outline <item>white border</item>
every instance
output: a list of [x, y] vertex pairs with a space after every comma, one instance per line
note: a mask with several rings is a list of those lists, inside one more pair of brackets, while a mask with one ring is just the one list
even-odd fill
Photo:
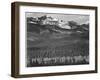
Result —
[[[78, 71], [82, 71], [95, 70], [95, 12], [94, 10], [78, 9], [61, 8], [43, 7], [37, 7], [33, 6], [35, 7], [29, 6], [20, 6], [20, 14], [19, 12], [20, 16], [19, 20], [20, 22], [20, 41], [19, 45], [20, 49], [19, 53], [20, 59], [20, 63], [19, 61], [20, 66], [19, 66], [20, 68], [19, 73], [22, 74], [35, 74], [44, 73], [48, 73], [63, 72], [69, 72]], [[57, 13], [72, 14], [77, 14], [90, 15], [90, 36], [89, 34], [90, 38], [90, 42], [89, 45], [90, 49], [89, 52], [90, 50], [89, 56], [90, 60], [90, 64], [88, 65], [76, 65], [72, 66], [74, 65], [61, 66], [57, 66], [43, 67], [37, 67], [29, 68], [25, 67], [25, 50], [26, 52], [25, 47], [25, 34], [26, 36], [25, 32], [26, 30], [25, 21], [25, 12], [42, 12], [53, 13]]]

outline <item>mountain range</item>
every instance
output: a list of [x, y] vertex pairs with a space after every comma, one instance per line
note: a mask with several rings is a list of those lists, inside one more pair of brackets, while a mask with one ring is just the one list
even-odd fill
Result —
[[29, 32], [33, 32], [39, 34], [48, 33], [52, 34], [53, 33], [62, 33], [60, 34], [65, 33], [72, 32], [70, 33], [77, 32], [82, 33], [89, 32], [89, 24], [87, 24], [77, 25], [76, 28], [72, 29], [69, 29], [63, 28], [59, 26], [53, 25], [55, 26], [51, 25], [42, 25], [30, 23], [27, 23], [27, 31]]
[[[43, 46], [51, 45], [52, 43], [53, 47], [55, 43], [59, 44], [61, 42], [60, 46], [61, 45], [66, 43], [63, 43], [71, 40], [74, 39], [76, 39], [76, 38], [80, 40], [80, 39], [84, 38], [82, 39], [89, 39], [89, 25], [85, 24], [81, 25], [79, 25], [74, 29], [66, 29], [59, 27], [61, 26], [42, 25], [30, 23], [27, 23], [27, 47], [36, 46], [41, 46], [45, 45]], [[77, 40], [76, 41], [74, 40], [72, 41], [76, 42]]]

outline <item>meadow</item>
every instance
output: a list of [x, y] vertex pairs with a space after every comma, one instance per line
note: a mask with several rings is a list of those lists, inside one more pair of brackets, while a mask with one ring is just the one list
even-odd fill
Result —
[[41, 41], [36, 40], [38, 41], [32, 41], [34, 42], [27, 41], [27, 43], [29, 46], [27, 48], [27, 67], [43, 66], [50, 66], [65, 65], [74, 65], [85, 64], [89, 64], [89, 40], [85, 35], [75, 34], [72, 35], [64, 34], [65, 35], [59, 34], [59, 36], [61, 35], [62, 37], [57, 39], [51, 38], [45, 38], [42, 40], [43, 39], [38, 39]]
[[[26, 44], [27, 42], [26, 49], [27, 50], [26, 57], [26, 63], [27, 67], [44, 66], [52, 66], [69, 65], [78, 65], [89, 64], [89, 31], [84, 29], [84, 26], [77, 27], [76, 29], [71, 29], [69, 30], [63, 29], [58, 26], [43, 25], [27, 23], [27, 33]], [[89, 27], [88, 25], [87, 27]]]

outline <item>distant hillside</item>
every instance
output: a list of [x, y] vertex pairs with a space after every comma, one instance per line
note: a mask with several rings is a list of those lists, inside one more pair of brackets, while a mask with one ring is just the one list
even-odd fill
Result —
[[89, 31], [89, 25], [85, 24], [77, 26], [75, 29], [66, 29], [62, 28], [59, 26], [53, 25], [55, 26], [51, 25], [53, 26], [49, 25], [42, 25], [30, 23], [27, 23], [27, 31], [29, 32], [33, 32], [38, 34], [45, 33], [62, 33], [71, 32], [75, 31], [73, 32], [78, 32], [78, 31], [83, 33]]

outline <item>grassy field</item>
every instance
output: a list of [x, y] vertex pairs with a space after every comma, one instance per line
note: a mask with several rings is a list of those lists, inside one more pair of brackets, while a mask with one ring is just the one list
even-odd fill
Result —
[[56, 33], [58, 34], [52, 34], [48, 32], [44, 34], [38, 34], [33, 32], [29, 32], [28, 30], [27, 34], [28, 38], [32, 38], [31, 40], [27, 39], [27, 67], [44, 66], [48, 66], [65, 65], [72, 65], [85, 64], [89, 64], [89, 42], [88, 35], [84, 33], [85, 34], [81, 34], [74, 32], [71, 34], [66, 33], [64, 34]]

